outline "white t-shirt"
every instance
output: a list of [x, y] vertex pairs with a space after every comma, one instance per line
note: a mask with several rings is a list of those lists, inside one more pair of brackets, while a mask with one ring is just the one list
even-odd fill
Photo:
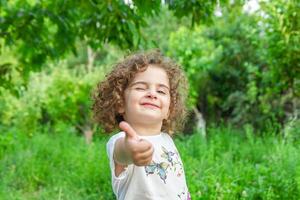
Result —
[[145, 166], [137, 166], [133, 164], [129, 165], [117, 178], [115, 174], [115, 164], [113, 159], [113, 155], [115, 143], [118, 139], [125, 136], [125, 132], [120, 132], [110, 138], [107, 144], [107, 151], [110, 162], [110, 165], [112, 177], [112, 188], [118, 200], [190, 200], [190, 195], [187, 187], [183, 165], [180, 156], [172, 139], [167, 133], [161, 133], [160, 135], [150, 136], [138, 136], [153, 143], [154, 151], [151, 165]]

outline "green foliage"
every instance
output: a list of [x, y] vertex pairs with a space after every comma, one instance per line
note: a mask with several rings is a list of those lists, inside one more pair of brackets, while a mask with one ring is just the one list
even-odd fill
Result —
[[[261, 2], [261, 10], [251, 14], [242, 11], [243, 1], [235, 1], [227, 6], [227, 1], [220, 1], [222, 8], [222, 16], [210, 16], [218, 1], [166, 1], [166, 5], [162, 6], [160, 1], [152, 1], [145, 4], [138, 0], [126, 5], [123, 1], [104, 2], [100, 1], [74, 2], [57, 1], [53, 2], [28, 1], [1, 1], [0, 16], [1, 51], [0, 60], [0, 117], [3, 130], [12, 127], [28, 135], [43, 129], [51, 130], [71, 125], [76, 127], [90, 123], [90, 112], [86, 112], [90, 106], [90, 92], [103, 75], [109, 65], [122, 58], [125, 52], [113, 47], [108, 43], [122, 44], [122, 48], [143, 49], [158, 47], [166, 54], [177, 60], [184, 68], [190, 83], [189, 99], [188, 103], [190, 107], [197, 108], [208, 122], [229, 122], [241, 127], [246, 124], [252, 125], [255, 129], [278, 130], [282, 128], [283, 133], [288, 132], [289, 122], [294, 119], [295, 123], [292, 127], [298, 127], [299, 105], [299, 25], [299, 2], [278, 0], [267, 3]], [[190, 18], [199, 19], [205, 10], [209, 10], [207, 18], [203, 17], [205, 21], [212, 17], [213, 21], [210, 25], [194, 25], [192, 30], [189, 26]], [[67, 64], [40, 64], [51, 59], [61, 58], [73, 49], [77, 51], [78, 55], [69, 55]], [[90, 56], [86, 51], [90, 47], [103, 49], [93, 51], [94, 66], [102, 66], [102, 71], [89, 65]], [[42, 68], [42, 72], [36, 73], [31, 70]], [[189, 8], [195, 12], [188, 14]], [[98, 78], [97, 73], [102, 74]]]
[[[260, 3], [262, 9], [251, 15], [242, 11], [243, 1], [235, 1], [222, 9], [222, 17], [211, 17], [218, 1], [165, 1], [168, 6], [161, 6], [161, 1], [150, 1], [146, 3], [139, 0], [134, 0], [132, 4], [126, 4], [122, 1], [27, 1], [1, 1], [0, 10], [0, 152], [0, 199], [115, 199], [111, 189], [109, 166], [105, 153], [105, 137], [95, 138], [92, 144], [88, 147], [82, 139], [76, 136], [78, 126], [91, 125], [91, 100], [90, 95], [97, 82], [102, 79], [109, 65], [120, 59], [124, 53], [110, 47], [109, 43], [117, 44], [124, 49], [144, 49], [158, 47], [169, 56], [176, 59], [184, 67], [190, 83], [189, 106], [198, 108], [209, 122], [228, 122], [238, 125], [241, 129], [237, 131], [230, 127], [209, 127], [207, 141], [196, 134], [189, 137], [178, 138], [176, 142], [184, 163], [189, 188], [193, 199], [299, 199], [300, 194], [299, 119], [299, 65], [300, 61], [299, 42], [299, 2], [278, 0]], [[90, 46], [95, 49], [95, 67], [88, 68], [86, 50]], [[49, 60], [62, 58], [68, 56], [66, 63], [50, 64]], [[200, 22], [210, 22], [210, 25], [196, 25]], [[71, 51], [78, 52], [70, 57], [67, 53]], [[283, 135], [275, 135], [281, 127]], [[188, 27], [191, 16], [193, 28]], [[222, 7], [228, 1], [220, 1]]]
[[162, 6], [160, 14], [159, 12], [156, 16], [146, 18], [146, 22], [148, 26], [141, 28], [141, 33], [144, 40], [142, 40], [140, 45], [139, 48], [142, 49], [150, 49], [157, 48], [161, 50], [162, 52], [166, 52], [170, 48], [168, 42], [171, 33], [176, 31], [180, 26], [188, 26], [190, 19], [186, 17], [179, 19], [175, 17], [173, 12], [169, 10], [166, 6]]
[[192, 26], [193, 26], [200, 21], [208, 23], [212, 21], [212, 17], [214, 13], [216, 5], [217, 6], [221, 6], [217, 4], [226, 5], [228, 2], [228, 0], [212, 0], [208, 1], [202, 0], [187, 1], [177, 0], [168, 0], [166, 1], [170, 9], [174, 11], [175, 16], [179, 17], [183, 17], [187, 15], [188, 12], [192, 17]]
[[[236, 131], [230, 127], [223, 127], [219, 128], [211, 127], [208, 131], [207, 141], [197, 134], [187, 137], [177, 138], [175, 141], [183, 161], [189, 190], [193, 199], [296, 199], [300, 198], [299, 183], [300, 177], [299, 170], [300, 162], [299, 149], [299, 141], [291, 142], [279, 137], [271, 137], [272, 133], [267, 133], [265, 137], [257, 137], [248, 126], [243, 130]], [[96, 138], [91, 145], [86, 145], [83, 138], [76, 136], [70, 128], [66, 127], [57, 134], [41, 133], [29, 138], [17, 132], [11, 132], [12, 139], [10, 147], [5, 149], [0, 144], [0, 149], [3, 153], [0, 162], [0, 199], [101, 199], [106, 200], [115, 199], [111, 186], [110, 170], [105, 148], [105, 143], [108, 137]]]
[[[55, 124], [61, 122], [73, 124], [77, 123], [81, 124], [85, 123], [81, 120], [87, 120], [88, 116], [86, 116], [89, 112], [90, 102], [88, 99], [91, 89], [95, 84], [95, 77], [91, 77], [91, 75], [83, 77], [77, 77], [73, 74], [66, 70], [60, 70], [62, 69], [53, 71], [52, 77], [56, 77], [54, 79], [47, 89], [47, 97], [43, 103], [44, 107], [43, 108], [44, 119], [42, 120], [50, 121]], [[100, 79], [103, 74], [98, 73]]]
[[300, 48], [298, 44], [300, 43], [300, 14], [299, 16], [300, 3], [296, 1], [287, 1], [277, 0], [271, 4], [263, 3], [262, 7], [265, 14], [261, 20], [265, 22], [265, 32], [267, 40], [265, 47], [267, 47], [266, 55], [271, 73], [270, 75], [273, 82], [279, 84], [273, 84], [274, 88], [271, 90], [277, 90], [278, 93], [288, 93], [288, 90], [292, 90], [293, 95], [300, 96], [299, 82], [300, 74]]
[[264, 82], [268, 84], [262, 89], [267, 94], [263, 97], [271, 102], [271, 107], [277, 107], [280, 113], [278, 115], [282, 118], [288, 116], [291, 118], [298, 115], [300, 102], [299, 103], [300, 91], [300, 49], [299, 45], [300, 39], [300, 16], [298, 12], [300, 8], [300, 3], [296, 1], [284, 1], [278, 0], [270, 4], [262, 4], [262, 8], [265, 13], [261, 19], [264, 23], [264, 29], [265, 35], [264, 48], [262, 51], [264, 58], [267, 62], [268, 66], [267, 68], [269, 73], [267, 76], [264, 76]]
[[19, 87], [18, 96], [13, 95], [8, 89], [1, 88], [1, 94], [0, 103], [1, 107], [0, 116], [2, 125], [8, 128], [13, 127], [22, 133], [30, 136], [40, 130], [50, 128], [49, 132], [52, 131], [63, 126], [71, 126], [76, 127], [90, 125], [91, 119], [91, 92], [95, 85], [104, 75], [103, 69], [96, 67], [94, 71], [82, 75], [75, 70], [69, 70], [61, 64], [60, 68], [53, 68], [49, 74], [47, 72], [31, 73], [31, 74], [27, 88]]
[[190, 30], [185, 27], [180, 27], [175, 33], [171, 33], [169, 41], [169, 49], [167, 53], [172, 57], [177, 59], [178, 61], [183, 67], [187, 75], [190, 85], [190, 91], [189, 106], [195, 106], [199, 97], [199, 91], [203, 90], [202, 86], [207, 82], [208, 71], [212, 69], [218, 60], [219, 55], [221, 51], [221, 48], [216, 48], [212, 41], [202, 36], [203, 27], [196, 27], [192, 30]]
[[[243, 14], [240, 7], [234, 7], [232, 13], [226, 13], [224, 10], [224, 16], [216, 20], [215, 26], [208, 28], [205, 32], [206, 37], [214, 41], [216, 46], [221, 46], [223, 50], [218, 62], [215, 66], [209, 73], [210, 77], [210, 84], [205, 87], [210, 89], [207, 93], [211, 95], [207, 100], [209, 108], [207, 109], [208, 113], [217, 113], [217, 116], [209, 116], [216, 119], [220, 116], [231, 121], [235, 124], [242, 125], [240, 124], [250, 123], [256, 127], [262, 128], [268, 119], [273, 120], [273, 110], [269, 110], [263, 113], [264, 107], [268, 103], [264, 102], [259, 102], [264, 93], [260, 89], [266, 87], [262, 79], [266, 75], [264, 71], [266, 64], [260, 53], [261, 47], [259, 46], [263, 38], [259, 37], [260, 31], [257, 27], [257, 22], [255, 16]], [[216, 99], [214, 104], [209, 102], [210, 99]]]
[[[209, 122], [222, 120], [241, 126], [248, 123], [259, 129], [268, 129], [272, 127], [276, 130], [299, 112], [299, 54], [299, 30], [298, 15], [295, 11], [300, 5], [292, 1], [286, 4], [280, 1], [276, 1], [268, 3], [264, 9], [254, 14], [247, 14], [242, 11], [242, 4], [234, 4], [229, 8], [222, 10], [222, 17], [216, 17], [213, 25], [209, 27], [205, 26], [197, 26], [192, 30], [182, 27], [170, 36], [168, 53], [176, 58], [185, 67], [191, 86], [190, 105], [197, 106]], [[280, 14], [270, 14], [276, 12], [281, 9]], [[279, 21], [283, 27], [276, 25]]]
[[47, 57], [52, 58], [59, 58], [67, 52], [71, 50], [76, 51], [75, 45], [76, 39], [86, 40], [88, 44], [95, 48], [99, 48], [105, 42], [109, 42], [116, 43], [122, 47], [129, 47], [134, 45], [133, 41], [133, 37], [137, 37], [139, 26], [143, 23], [143, 19], [137, 15], [136, 11], [121, 1], [114, 1], [110, 2], [104, 1], [99, 2], [87, 1], [75, 1], [77, 2], [61, 1], [49, 2], [43, 1], [39, 2], [33, 1], [17, 1], [13, 2], [3, 1], [1, 8], [1, 15], [2, 19], [1, 24], [1, 34], [4, 38], [7, 45], [18, 45], [22, 57], [22, 61], [38, 65], [44, 62]]
[[[68, 52], [72, 52], [76, 54], [76, 43], [78, 40], [86, 43], [94, 49], [98, 49], [107, 43], [115, 44], [124, 49], [137, 49], [138, 45], [146, 38], [141, 37], [141, 27], [147, 26], [145, 17], [157, 15], [161, 10], [162, 5], [161, 1], [157, 0], [147, 2], [140, 0], [135, 0], [129, 3], [122, 1], [99, 1], [95, 0], [87, 1], [66, 1], [62, 0], [54, 1], [45, 1], [19, 0], [11, 2], [12, 1], [1, 1], [0, 12], [0, 37], [4, 40], [3, 46], [8, 46], [16, 49], [20, 63], [19, 70], [23, 72], [24, 76], [28, 75], [30, 70], [40, 70], [43, 63], [49, 60], [58, 59], [64, 57]], [[191, 5], [189, 0], [181, 1], [179, 7], [177, 2], [170, 1], [168, 3], [172, 10], [177, 13], [181, 13], [180, 17], [189, 15], [189, 10], [193, 11], [193, 23], [203, 22], [207, 21], [213, 13], [217, 0], [207, 4], [206, 1], [197, 1]], [[184, 12], [181, 11], [182, 7], [185, 8]], [[196, 13], [194, 9], [198, 9]]]

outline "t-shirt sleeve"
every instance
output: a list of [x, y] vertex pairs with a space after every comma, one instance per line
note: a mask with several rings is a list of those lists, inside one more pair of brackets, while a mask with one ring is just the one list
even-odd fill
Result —
[[116, 141], [120, 138], [125, 137], [125, 133], [123, 132], [121, 132], [117, 134], [112, 136], [109, 140], [106, 145], [107, 154], [109, 159], [110, 166], [112, 179], [112, 184], [115, 194], [118, 194], [121, 188], [121, 191], [124, 186], [128, 177], [128, 174], [132, 166], [130, 165], [122, 172], [117, 177], [115, 174], [115, 166], [114, 157], [113, 159], [115, 145]]

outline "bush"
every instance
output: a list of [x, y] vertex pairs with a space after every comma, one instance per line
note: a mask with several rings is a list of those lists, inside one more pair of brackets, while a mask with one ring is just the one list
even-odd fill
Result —
[[91, 124], [91, 92], [97, 82], [103, 78], [104, 74], [103, 69], [100, 67], [89, 73], [76, 73], [76, 70], [68, 69], [62, 65], [62, 66], [53, 68], [48, 72], [31, 73], [27, 87], [18, 87], [18, 96], [11, 93], [11, 91], [3, 88], [0, 89], [1, 95], [1, 109], [0, 114], [2, 126], [7, 127], [14, 127], [20, 132], [29, 136], [44, 129], [55, 132], [61, 126], [68, 126], [76, 127]]
[[[169, 54], [177, 59], [184, 67], [189, 79], [191, 88], [190, 95], [190, 105], [196, 106], [204, 115], [208, 123], [217, 122], [229, 122], [240, 127], [246, 124], [250, 124], [256, 129], [267, 132], [272, 125], [278, 133], [291, 116], [296, 116], [299, 111], [299, 92], [297, 87], [299, 80], [298, 74], [295, 70], [299, 64], [299, 54], [292, 41], [299, 40], [299, 30], [296, 24], [286, 21], [289, 16], [292, 21], [296, 20], [295, 8], [300, 5], [296, 3], [283, 4], [274, 2], [274, 4], [270, 4], [264, 9], [268, 15], [276, 17], [276, 23], [273, 18], [263, 18], [258, 14], [248, 14], [242, 12], [241, 6], [233, 6], [229, 11], [224, 8], [222, 17], [216, 17], [214, 25], [209, 27], [204, 26], [196, 27], [192, 30], [182, 27], [170, 36], [169, 43]], [[285, 26], [288, 31], [292, 40], [287, 42], [285, 33], [281, 32]], [[290, 13], [286, 15], [282, 13], [271, 13], [278, 7]], [[279, 15], [284, 21], [283, 28], [277, 24]], [[271, 26], [273, 31], [269, 31]]]

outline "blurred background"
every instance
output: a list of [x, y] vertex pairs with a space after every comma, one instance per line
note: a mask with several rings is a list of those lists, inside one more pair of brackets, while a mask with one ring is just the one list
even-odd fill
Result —
[[296, 0], [210, 0], [154, 0], [148, 1], [134, 0], [74, 1], [0, 0], [0, 199], [114, 199], [105, 148], [108, 137], [101, 128], [92, 121], [91, 93], [113, 65], [132, 52], [151, 49], [158, 49], [179, 63], [183, 68], [189, 80], [189, 97], [187, 103], [190, 112], [183, 132], [174, 138], [183, 159], [189, 188], [193, 199], [300, 199], [300, 193], [300, 121], [299, 117], [300, 107], [300, 2]]

